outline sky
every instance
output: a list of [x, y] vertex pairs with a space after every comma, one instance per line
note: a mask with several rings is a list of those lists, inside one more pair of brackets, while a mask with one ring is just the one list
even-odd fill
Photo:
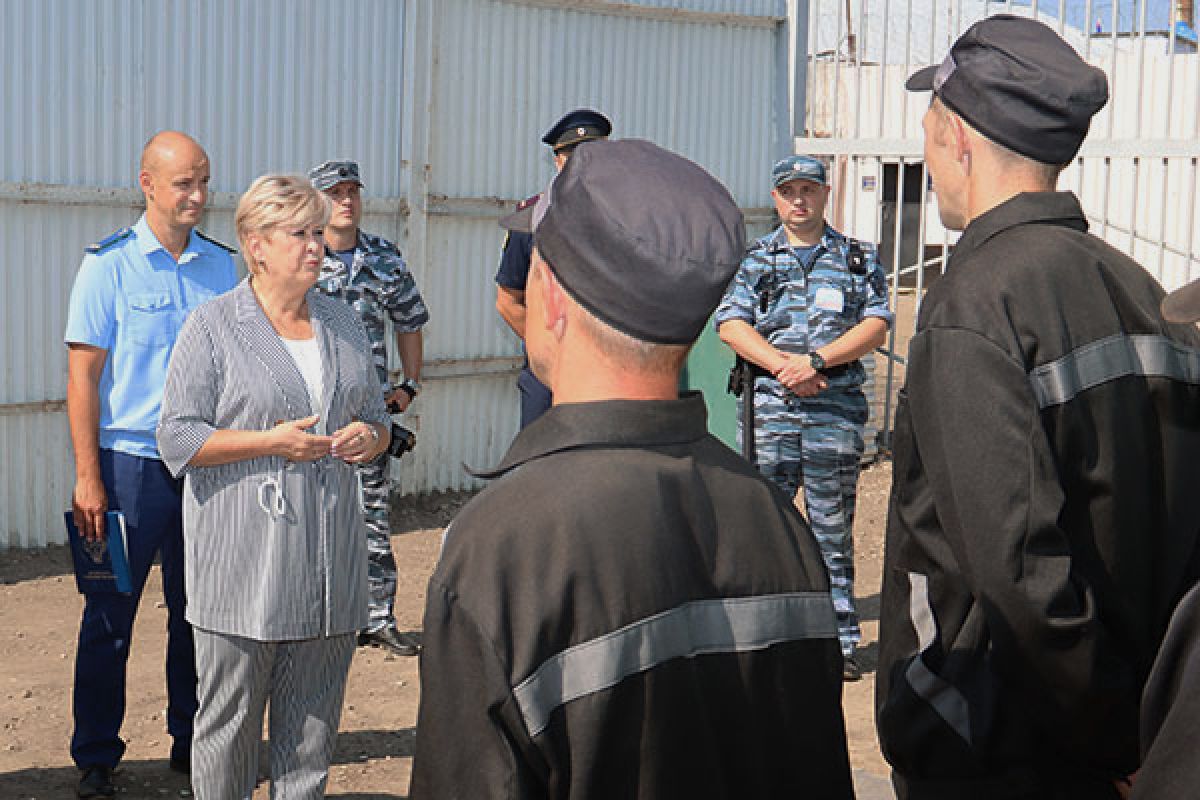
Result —
[[[1141, 23], [1142, 3], [1131, 0], [1092, 0], [1090, 10], [1085, 0], [1037, 0], [1038, 11], [1058, 19], [1061, 9], [1065, 9], [1065, 20], [1068, 25], [1094, 32], [1098, 20], [1105, 34], [1113, 30], [1113, 10], [1115, 4], [1119, 31], [1125, 33], [1138, 30]], [[1145, 25], [1147, 31], [1165, 31], [1170, 24], [1172, 3], [1168, 0], [1146, 0]], [[1031, 0], [1014, 0], [1013, 5], [1029, 8], [1032, 4]], [[990, 3], [991, 7], [997, 10], [1007, 3]]]

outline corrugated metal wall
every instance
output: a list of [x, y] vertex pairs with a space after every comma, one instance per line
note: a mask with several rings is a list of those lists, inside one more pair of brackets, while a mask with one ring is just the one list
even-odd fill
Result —
[[402, 116], [404, 3], [390, 0], [353, 0], [340, 20], [325, 0], [162, 0], [148, 4], [139, 0], [3, 0], [4, 126], [0, 126], [0, 170], [5, 181], [31, 181], [72, 186], [132, 187], [140, 146], [156, 130], [174, 127], [190, 132], [206, 147], [213, 162], [213, 190], [239, 192], [263, 172], [301, 170], [337, 151], [355, 154], [364, 164], [375, 196], [398, 195], [402, 184], [398, 122]]
[[[350, 19], [327, 19], [329, 4], [316, 0], [145, 2], [138, 0], [2, 0], [0, 38], [5, 73], [0, 100], [0, 274], [5, 305], [0, 330], [0, 548], [62, 542], [61, 510], [69, 504], [73, 473], [64, 412], [66, 358], [62, 340], [68, 295], [85, 246], [137, 219], [142, 199], [134, 186], [141, 145], [156, 130], [175, 127], [193, 134], [210, 153], [214, 194], [203, 228], [232, 243], [232, 209], [238, 193], [258, 175], [270, 171], [301, 172], [319, 160], [353, 154], [362, 161], [373, 198], [365, 225], [388, 236], [398, 236], [405, 181], [402, 156], [405, 4], [382, 0], [355, 0]], [[325, 38], [355, 44], [329, 47]]]
[[646, 137], [696, 160], [723, 180], [744, 208], [760, 208], [768, 202], [762, 173], [771, 160], [780, 124], [778, 47], [787, 11], [783, 2], [712, 0], [640, 3], [442, 0], [433, 5], [431, 27], [438, 55], [430, 89], [429, 214], [415, 210], [409, 232], [423, 225], [427, 267], [422, 285], [433, 311], [427, 358], [448, 375], [418, 401], [410, 421], [419, 427], [420, 447], [398, 476], [401, 491], [473, 487], [479, 483], [458, 468], [460, 462], [479, 467], [497, 460], [518, 428], [514, 370], [520, 359], [520, 344], [494, 311], [494, 275], [503, 239], [496, 219], [515, 202], [541, 189], [553, 175], [552, 159], [539, 138], [566, 110], [586, 105], [604, 111], [614, 121], [614, 137]]
[[[521, 198], [541, 188], [554, 172], [548, 150], [538, 142], [542, 133], [565, 111], [582, 105], [601, 109], [614, 120], [614, 136], [648, 138], [690, 157], [724, 180], [741, 204], [764, 203], [761, 170], [750, 166], [769, 163], [774, 106], [775, 40], [777, 16], [742, 13], [723, 22], [649, 16], [583, 13], [575, 3], [568, 9], [481, 0], [449, 0], [439, 5], [439, 34], [448, 37], [442, 52], [455, 54], [439, 65], [439, 82], [446, 90], [434, 99], [434, 127], [440, 134], [433, 147], [435, 193], [462, 198], [475, 191], [484, 197]], [[704, 7], [720, 5], [709, 0], [694, 4]]]
[[753, 219], [768, 202], [761, 174], [787, 135], [780, 55], [786, 15], [785, 0], [647, 0], [641, 3], [570, 0], [348, 0], [335, 6], [323, 0], [0, 0], [0, 47], [5, 71], [0, 108], [0, 286], [5, 300], [0, 338], [0, 548], [63, 541], [59, 512], [68, 504], [73, 476], [64, 412], [65, 352], [61, 340], [69, 291], [85, 245], [137, 219], [141, 201], [134, 182], [141, 144], [156, 130], [175, 127], [193, 134], [210, 152], [214, 195], [203, 228], [232, 243], [232, 208], [240, 191], [264, 171], [299, 172], [328, 157], [356, 157], [363, 167], [368, 201], [364, 227], [399, 243], [432, 310], [426, 337], [426, 390], [405, 418], [421, 437], [418, 450], [402, 462], [398, 484], [404, 493], [476, 486], [460, 467], [496, 462], [516, 430], [517, 406], [513, 377], [520, 345], [494, 313], [494, 274], [502, 236], [494, 221], [509, 204], [541, 188], [553, 172], [540, 135], [562, 112], [591, 104], [612, 115], [618, 136], [645, 136], [693, 158], [722, 178]]

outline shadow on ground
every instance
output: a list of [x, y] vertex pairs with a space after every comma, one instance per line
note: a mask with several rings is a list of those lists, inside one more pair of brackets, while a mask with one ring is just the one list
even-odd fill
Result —
[[881, 609], [881, 596], [878, 592], [871, 595], [859, 597], [855, 597], [854, 604], [860, 620], [879, 621], [879, 617]]
[[[186, 777], [170, 770], [166, 759], [123, 762], [113, 776], [121, 800], [159, 800], [182, 797], [181, 792], [189, 789], [189, 782]], [[0, 796], [6, 800], [45, 800], [49, 798], [74, 798], [81, 774], [74, 766], [68, 767], [33, 768], [0, 774]]]
[[873, 641], [863, 646], [857, 647], [855, 651], [855, 657], [863, 673], [872, 673], [876, 672], [878, 668], [879, 652], [879, 646], [878, 642]]
[[393, 535], [435, 528], [444, 528], [476, 493], [472, 491], [447, 491], [405, 496], [393, 494], [390, 517], [391, 531]]
[[[121, 800], [143, 800], [186, 797], [182, 792], [189, 789], [189, 781], [183, 775], [170, 771], [167, 760], [123, 761], [113, 776]], [[407, 758], [413, 755], [416, 732], [412, 727], [398, 730], [345, 731], [339, 734], [333, 765], [349, 765], [390, 758]], [[52, 767], [48, 768], [33, 768], [0, 774], [0, 797], [4, 800], [43, 800], [60, 797], [73, 797], [81, 774], [75, 767]], [[329, 797], [363, 800], [378, 798], [382, 800], [403, 800], [407, 795], [396, 793], [370, 793], [330, 794]], [[265, 741], [260, 749], [260, 773], [267, 773], [268, 753]]]
[[49, 577], [72, 576], [73, 570], [69, 548], [64, 545], [50, 545], [44, 548], [24, 549], [11, 549], [0, 551], [0, 585], [11, 584]]
[[338, 734], [337, 745], [333, 760], [333, 764], [349, 764], [388, 758], [413, 757], [416, 735], [415, 727], [395, 730], [344, 731]]

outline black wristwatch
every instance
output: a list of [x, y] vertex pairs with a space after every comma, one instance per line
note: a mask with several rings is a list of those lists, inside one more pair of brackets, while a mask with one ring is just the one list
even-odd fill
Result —
[[[417, 381], [409, 379], [396, 387], [397, 389], [406, 393], [409, 397], [410, 404], [416, 397], [420, 389], [420, 385]], [[388, 411], [392, 413], [401, 413], [401, 408], [398, 402], [390, 401], [388, 404]]]
[[410, 401], [415, 399], [421, 388], [420, 384], [418, 381], [410, 379], [406, 379], [398, 388], [410, 396]]
[[826, 369], [827, 364], [824, 358], [817, 351], [813, 351], [808, 354], [811, 366], [815, 371], [820, 372]]

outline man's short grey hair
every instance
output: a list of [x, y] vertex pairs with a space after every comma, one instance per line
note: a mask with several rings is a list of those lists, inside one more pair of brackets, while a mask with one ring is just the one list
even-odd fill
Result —
[[934, 94], [929, 105], [939, 117], [939, 125], [948, 125], [951, 118], [957, 118], [968, 128], [976, 133], [990, 146], [1000, 162], [1014, 169], [1026, 171], [1041, 183], [1050, 187], [1055, 186], [1061, 173], [1067, 165], [1049, 165], [1020, 154], [980, 133], [967, 121]]
[[614, 362], [627, 365], [633, 370], [641, 372], [663, 372], [679, 370], [693, 345], [663, 344], [644, 341], [616, 329], [594, 316], [583, 307], [576, 304], [581, 312], [577, 317], [588, 335], [601, 351]]

